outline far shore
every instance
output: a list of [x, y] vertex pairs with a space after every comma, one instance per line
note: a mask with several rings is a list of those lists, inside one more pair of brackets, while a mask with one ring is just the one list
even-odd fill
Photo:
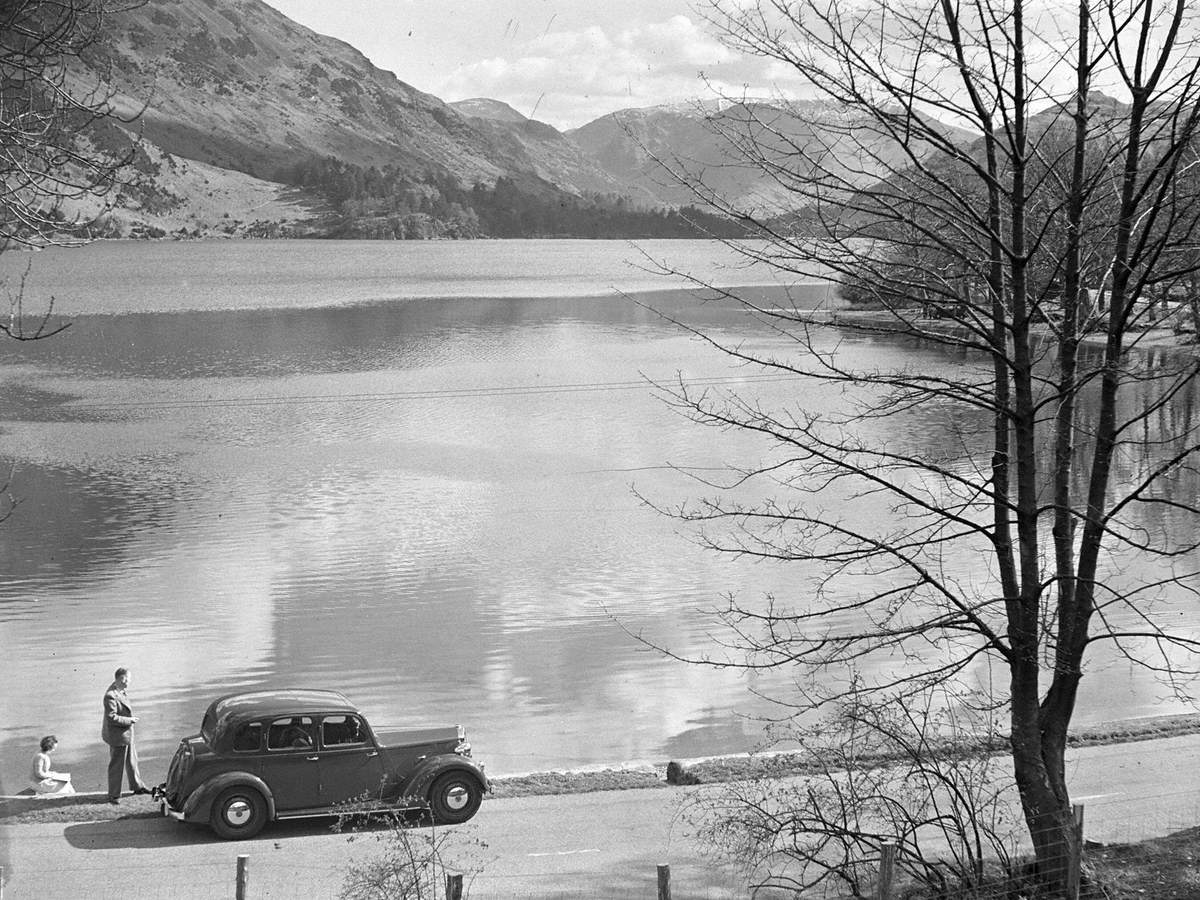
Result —
[[[915, 337], [953, 337], [967, 334], [966, 326], [951, 318], [915, 318], [910, 322], [901, 321], [895, 314], [882, 310], [862, 309], [840, 307], [814, 311], [811, 317], [814, 323], [833, 326], [844, 325], [880, 334], [891, 334]], [[1131, 351], [1184, 351], [1192, 353], [1200, 352], [1197, 334], [1189, 331], [1180, 332], [1160, 321], [1154, 327], [1127, 331], [1125, 339], [1125, 349]], [[1103, 347], [1107, 341], [1107, 334], [1102, 328], [1083, 334], [1079, 343], [1089, 346]], [[1031, 326], [1032, 333], [1049, 339], [1053, 333], [1049, 325], [1040, 324]]]
[[[554, 771], [493, 778], [489, 801], [531, 796], [573, 794], [618, 790], [635, 790], [667, 787], [665, 773], [668, 761], [594, 768]], [[54, 798], [40, 798], [29, 795], [0, 798], [0, 825], [10, 825], [89, 822], [160, 816], [157, 803], [145, 796], [123, 796], [119, 807], [106, 804], [103, 792]], [[699, 785], [802, 775], [814, 771], [811, 759], [797, 752], [784, 750], [677, 760]], [[1200, 713], [1136, 719], [1081, 728], [1071, 736], [1070, 747], [1078, 747], [1130, 743], [1200, 733]]]

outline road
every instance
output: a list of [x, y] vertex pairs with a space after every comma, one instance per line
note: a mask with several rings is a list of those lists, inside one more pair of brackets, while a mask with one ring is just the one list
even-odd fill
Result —
[[[0, 865], [4, 866], [3, 900], [30, 898], [168, 898], [174, 900], [234, 898], [237, 855], [249, 856], [249, 898], [337, 898], [347, 864], [380, 853], [381, 829], [353, 837], [331, 833], [328, 819], [271, 825], [258, 839], [234, 844], [217, 840], [206, 830], [159, 819], [132, 819], [91, 823], [0, 826]], [[687, 823], [686, 808], [716, 785], [489, 800], [471, 824], [447, 831], [446, 857], [479, 872], [468, 893], [475, 898], [656, 897], [656, 865], [670, 864], [674, 898], [729, 898], [746, 896], [734, 872], [707, 857]], [[1071, 753], [1073, 799], [1085, 805], [1087, 838], [1108, 843], [1168, 833], [1200, 822], [1200, 734], [1085, 749]]]

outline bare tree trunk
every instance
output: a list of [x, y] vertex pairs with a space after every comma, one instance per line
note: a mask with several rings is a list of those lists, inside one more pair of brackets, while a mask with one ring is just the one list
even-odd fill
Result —
[[[1162, 8], [1116, 0], [1078, 0], [1068, 47], [1056, 46], [1049, 66], [1074, 79], [1069, 104], [1053, 94], [1061, 80], [1047, 75], [1046, 42], [1031, 40], [1024, 2], [962, 6], [949, 0], [918, 10], [883, 0], [844, 4], [838, 0], [737, 0], [721, 21], [734, 46], [791, 67], [838, 111], [832, 122], [815, 116], [809, 133], [832, 133], [822, 153], [758, 117], [750, 134], [726, 133], [735, 152], [789, 191], [806, 216], [758, 220], [768, 248], [746, 254], [799, 276], [837, 273], [860, 299], [874, 302], [892, 320], [843, 318], [837, 327], [870, 334], [896, 330], [951, 349], [968, 360], [961, 378], [897, 368], [856, 368], [812, 339], [823, 320], [745, 302], [749, 311], [798, 341], [796, 360], [757, 357], [742, 344], [699, 333], [737, 360], [840, 387], [863, 402], [861, 415], [830, 416], [803, 408], [772, 413], [749, 399], [677, 394], [678, 404], [701, 422], [765, 435], [795, 455], [784, 467], [739, 474], [739, 485], [760, 475], [800, 496], [751, 508], [716, 498], [683, 513], [688, 521], [734, 526], [734, 540], [704, 539], [715, 550], [812, 566], [816, 599], [798, 601], [798, 610], [733, 607], [729, 621], [752, 654], [809, 668], [855, 667], [874, 654], [903, 654], [918, 670], [875, 685], [882, 704], [900, 692], [947, 682], [980, 654], [1004, 663], [1008, 676], [1009, 745], [1026, 824], [1046, 886], [1061, 893], [1076, 837], [1065, 775], [1065, 753], [1087, 653], [1097, 641], [1139, 638], [1193, 647], [1197, 639], [1167, 630], [1139, 605], [1139, 587], [1121, 594], [1104, 584], [1103, 604], [1129, 608], [1146, 627], [1126, 632], [1095, 612], [1109, 543], [1119, 541], [1162, 560], [1176, 557], [1169, 539], [1130, 541], [1123, 517], [1138, 504], [1163, 503], [1200, 521], [1200, 507], [1184, 498], [1162, 500], [1157, 481], [1200, 450], [1200, 440], [1159, 415], [1195, 379], [1194, 367], [1145, 363], [1136, 384], [1157, 386], [1157, 394], [1136, 408], [1126, 403], [1130, 314], [1138, 300], [1199, 272], [1200, 177], [1192, 174], [1200, 100], [1199, 44], [1175, 45], [1187, 13], [1181, 0]], [[927, 402], [987, 420], [990, 456], [967, 478], [937, 455], [878, 446], [878, 422]], [[832, 484], [890, 498], [898, 520], [863, 532], [818, 512], [821, 491]], [[987, 584], [964, 587], [937, 568], [950, 546], [968, 546], [985, 558]], [[1093, 291], [1103, 298], [1107, 344], [1100, 355], [1079, 352]], [[1127, 484], [1114, 477], [1113, 460], [1135, 447], [1158, 453], [1171, 451]], [[1104, 68], [1122, 78], [1133, 101], [1126, 106], [1093, 97], [1095, 73]], [[972, 137], [960, 144], [930, 118], [939, 114], [970, 125]], [[958, 325], [950, 334], [923, 321], [928, 310], [952, 310]], [[756, 217], [713, 194], [702, 197], [749, 222]], [[851, 634], [827, 639], [832, 622], [866, 622]], [[822, 164], [850, 146], [862, 155], [848, 165]], [[848, 573], [848, 597], [835, 589]], [[879, 180], [863, 183], [873, 165]]]

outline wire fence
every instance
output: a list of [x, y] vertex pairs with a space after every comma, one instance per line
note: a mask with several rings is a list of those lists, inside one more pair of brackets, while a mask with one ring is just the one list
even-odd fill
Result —
[[[53, 860], [37, 872], [0, 868], [0, 900], [34, 896], [88, 897], [92, 900], [127, 900], [131, 898], [263, 900], [278, 898], [342, 898], [350, 866], [379, 852], [371, 840], [339, 842], [336, 849], [298, 858], [287, 850], [286, 838], [275, 843], [257, 842], [248, 852], [245, 845], [220, 843], [218, 855], [197, 862], [188, 845], [147, 847], [148, 852], [114, 865], [101, 852], [92, 855], [98, 862], [56, 869]], [[725, 900], [748, 898], [809, 897], [782, 886], [755, 891], [752, 880], [732, 867], [702, 861], [693, 854], [675, 863], [641, 864], [620, 872], [604, 866], [588, 868], [565, 865], [552, 871], [522, 872], [509, 861], [504, 865], [482, 858], [456, 882], [442, 884], [443, 875], [457, 875], [450, 863], [439, 870], [436, 888], [417, 893], [364, 895], [432, 900], [469, 898], [515, 900], [543, 900], [554, 897]], [[1070, 873], [1070, 887], [1081, 900], [1106, 895], [1087, 891], [1088, 862], [1121, 847], [1189, 832], [1200, 824], [1200, 791], [1164, 790], [1157, 795], [1098, 794], [1077, 808], [1078, 838], [1058, 859], [1048, 859]], [[1007, 860], [987, 859], [975, 884], [958, 886], [951, 896], [958, 900], [1009, 900], [1033, 872], [1027, 870], [1033, 846], [1026, 835]], [[863, 881], [872, 900], [892, 900], [912, 896], [914, 860], [905, 845], [884, 843], [878, 859], [864, 861], [869, 870]]]
[[[1010, 853], [1003, 858], [981, 858], [972, 866], [960, 865], [944, 873], [945, 882], [929, 877], [934, 870], [926, 857], [907, 860], [904, 845], [884, 844], [879, 859], [873, 895], [878, 900], [898, 900], [902, 897], [952, 897], [956, 900], [1010, 900], [1015, 896], [1042, 896], [1036, 889], [1036, 874], [1031, 864], [1035, 843], [1041, 843], [1043, 848], [1039, 862], [1043, 875], [1050, 875], [1065, 886], [1062, 896], [1067, 900], [1082, 900], [1083, 853], [1085, 845], [1084, 806], [1076, 805], [1073, 810], [1074, 821], [1064, 840], [1062, 832], [1049, 830], [1024, 836], [1023, 840], [1013, 845]], [[929, 890], [913, 889], [913, 882], [918, 880]]]
[[252, 850], [241, 864], [232, 852], [228, 859], [200, 863], [154, 860], [141, 864], [73, 866], [69, 875], [9, 871], [0, 865], [0, 900], [47, 896], [93, 900], [297, 900], [340, 900], [351, 897], [374, 900], [386, 897], [396, 900], [546, 900], [550, 898], [594, 898], [600, 900], [619, 898], [668, 898], [696, 900], [744, 900], [748, 895], [744, 882], [708, 870], [650, 865], [621, 872], [569, 869], [538, 874], [444, 873], [459, 878], [451, 884], [440, 874], [435, 889], [353, 894], [345, 892], [345, 868], [339, 862], [301, 862], [274, 860], [270, 854]]
[[[1192, 870], [1193, 892], [1181, 894], [1151, 883], [1157, 878], [1161, 886], [1163, 871], [1144, 873], [1143, 878], [1122, 886], [1126, 895], [1147, 897], [1170, 896], [1200, 897], [1200, 870], [1179, 862], [1181, 851], [1170, 841], [1179, 840], [1188, 847], [1200, 846], [1200, 790], [1177, 789], [1151, 794], [1128, 794], [1117, 792], [1088, 798], [1088, 803], [1074, 806], [1076, 828], [1071, 841], [1059, 854], [1044, 852], [1039, 863], [1042, 871], [1058, 872], [1066, 877], [1066, 900], [1105, 900], [1113, 896], [1104, 884], [1108, 859], [1172, 860], [1165, 865]], [[1048, 837], [1022, 832], [1006, 859], [987, 858], [965, 883], [948, 880], [943, 891], [915, 888], [912, 872], [927, 866], [930, 860], [904, 844], [883, 844], [878, 858], [867, 861], [866, 895], [873, 900], [899, 900], [903, 898], [951, 897], [955, 900], [1010, 900], [1014, 897], [1045, 896], [1037, 888], [1038, 874], [1035, 870], [1035, 837]], [[844, 900], [847, 894], [826, 888], [819, 896], [824, 900]], [[810, 895], [801, 892], [798, 896], [807, 899]]]

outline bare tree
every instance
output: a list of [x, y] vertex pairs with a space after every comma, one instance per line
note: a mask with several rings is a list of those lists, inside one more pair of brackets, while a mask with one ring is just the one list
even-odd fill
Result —
[[0, 9], [0, 252], [14, 245], [35, 247], [66, 240], [75, 224], [64, 219], [62, 203], [90, 195], [102, 196], [113, 187], [122, 167], [131, 160], [134, 141], [110, 130], [113, 123], [128, 123], [115, 111], [110, 90], [106, 88], [102, 63], [104, 28], [109, 16], [139, 6], [145, 0], [5, 0]]
[[[63, 214], [62, 203], [89, 195], [102, 196], [113, 187], [123, 166], [133, 157], [134, 140], [110, 127], [114, 122], [129, 123], [112, 108], [110, 91], [103, 86], [102, 70], [86, 64], [91, 51], [103, 45], [103, 30], [108, 15], [139, 6], [145, 0], [3, 0], [0, 4], [0, 254], [16, 248], [78, 242], [78, 225]], [[52, 322], [53, 302], [38, 315], [27, 317], [23, 301], [28, 268], [15, 285], [3, 285], [9, 308], [7, 317], [0, 320], [0, 335], [19, 341], [40, 340], [62, 331], [67, 325]], [[0, 521], [6, 520], [18, 502], [9, 492], [11, 477], [0, 488], [4, 495]]]
[[790, 758], [803, 760], [804, 775], [781, 782], [769, 777], [733, 782], [694, 798], [686, 814], [706, 840], [742, 865], [753, 890], [791, 890], [803, 896], [875, 897], [883, 848], [896, 845], [899, 874], [906, 883], [904, 896], [950, 897], [988, 895], [997, 881], [1009, 882], [1021, 876], [1013, 855], [1014, 811], [1002, 798], [1011, 793], [1011, 779], [1005, 775], [995, 720], [985, 711], [978, 717], [935, 704], [936, 695], [885, 704], [849, 696], [830, 720], [797, 733], [799, 748]]
[[[767, 328], [792, 340], [791, 351], [769, 352], [694, 328], [696, 334], [738, 360], [804, 379], [794, 405], [771, 405], [746, 395], [670, 387], [669, 400], [700, 423], [758, 433], [776, 448], [770, 460], [672, 513], [694, 523], [714, 551], [809, 567], [794, 597], [731, 601], [725, 620], [744, 656], [727, 660], [751, 668], [802, 667], [820, 676], [783, 701], [801, 709], [844, 698], [831, 672], [855, 670], [883, 702], [906, 697], [997, 663], [1008, 673], [1003, 696], [1014, 775], [1042, 879], [1061, 892], [1074, 833], [1063, 759], [1085, 662], [1098, 644], [1109, 644], [1183, 689], [1197, 641], [1156, 619], [1154, 601], [1172, 592], [1195, 591], [1196, 496], [1172, 491], [1179, 478], [1194, 475], [1198, 433], [1191, 416], [1163, 416], [1190, 394], [1197, 367], [1192, 355], [1152, 357], [1137, 353], [1148, 314], [1145, 298], [1195, 272], [1200, 193], [1194, 176], [1200, 108], [1200, 44], [1185, 0], [1084, 0], [1067, 12], [1025, 0], [901, 3], [885, 0], [713, 0], [708, 17], [730, 45], [785, 66], [826, 102], [826, 113], [802, 142], [747, 107], [744, 121], [724, 134], [738, 155], [790, 193], [793, 213], [770, 218], [705, 188], [703, 177], [678, 173], [714, 206], [751, 224], [758, 239], [737, 245], [743, 254], [798, 277], [838, 277], [860, 308], [830, 312], [731, 296]], [[846, 352], [855, 335], [921, 342], [953, 353], [953, 366]], [[941, 416], [961, 446], [929, 446], [908, 428], [914, 415]], [[1130, 553], [1152, 561], [1160, 575], [1128, 588], [1112, 577]]]

